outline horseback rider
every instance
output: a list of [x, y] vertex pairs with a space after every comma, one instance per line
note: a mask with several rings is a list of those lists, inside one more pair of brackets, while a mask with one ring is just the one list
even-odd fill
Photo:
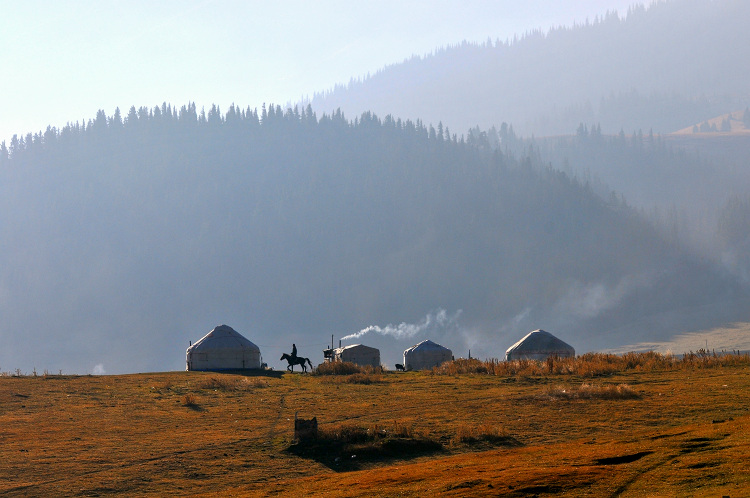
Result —
[[[312, 370], [313, 366], [311, 362], [308, 358], [298, 356], [292, 356], [284, 352], [279, 360], [286, 360], [288, 363], [287, 370], [292, 371], [295, 365], [298, 365], [302, 367], [303, 372], [307, 372], [306, 364], [308, 364]], [[295, 346], [293, 352], [297, 353], [296, 352], [296, 348]]]
[[292, 351], [291, 356], [292, 358], [296, 359], [297, 357], [297, 349], [295, 344], [293, 343]]

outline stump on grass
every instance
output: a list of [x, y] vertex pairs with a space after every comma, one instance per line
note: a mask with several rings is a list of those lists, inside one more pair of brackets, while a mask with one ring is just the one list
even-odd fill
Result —
[[294, 431], [294, 441], [300, 443], [317, 440], [318, 434], [318, 425], [316, 417], [308, 420], [300, 418], [298, 418], [297, 412], [295, 412]]

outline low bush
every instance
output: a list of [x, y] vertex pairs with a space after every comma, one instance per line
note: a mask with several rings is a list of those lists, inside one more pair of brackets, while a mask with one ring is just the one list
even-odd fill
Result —
[[347, 445], [354, 444], [358, 444], [395, 438], [406, 439], [427, 439], [425, 435], [417, 432], [410, 426], [395, 421], [390, 425], [385, 425], [373, 424], [367, 427], [359, 425], [349, 424], [343, 424], [335, 426], [325, 427], [319, 427], [317, 443], [331, 443]]
[[210, 390], [233, 391], [241, 390], [243, 387], [243, 379], [232, 376], [216, 376], [204, 379], [198, 383], [198, 388]]
[[337, 362], [326, 362], [319, 365], [312, 372], [313, 375], [344, 375], [363, 374], [367, 375], [382, 374], [384, 370], [382, 366], [373, 367], [369, 365], [365, 366], [361, 366], [350, 362]]
[[264, 388], [269, 387], [268, 379], [260, 378], [245, 378], [243, 381], [246, 386], [250, 388]]
[[452, 446], [463, 445], [470, 445], [478, 443], [488, 443], [493, 445], [517, 446], [521, 444], [506, 432], [502, 427], [489, 424], [485, 424], [480, 426], [473, 426], [461, 425], [456, 428], [456, 433], [451, 442]]
[[596, 385], [584, 383], [577, 387], [572, 387], [558, 386], [548, 388], [542, 396], [546, 398], [559, 399], [604, 399], [608, 400], [627, 399], [635, 399], [641, 396], [631, 388], [628, 384], [610, 385]]
[[433, 368], [432, 373], [447, 374], [451, 375], [462, 374], [483, 374], [492, 373], [492, 368], [493, 360], [484, 361], [484, 362], [474, 358], [466, 359], [460, 358], [456, 360], [447, 362], [440, 366]]
[[349, 375], [362, 373], [362, 367], [350, 362], [324, 362], [316, 367], [312, 372], [313, 375]]
[[380, 383], [384, 382], [382, 375], [378, 374], [359, 373], [348, 375], [333, 375], [326, 377], [324, 382], [336, 384], [355, 384], [366, 385]]
[[358, 384], [369, 385], [369, 384], [382, 382], [382, 377], [378, 375], [375, 375], [363, 373], [358, 373], [345, 377], [346, 383], [354, 384]]
[[392, 426], [373, 425], [368, 427], [346, 424], [328, 427], [319, 427], [317, 438], [293, 444], [287, 450], [302, 457], [311, 458], [324, 463], [329, 466], [341, 470], [357, 470], [363, 462], [393, 459], [405, 459], [442, 451], [444, 446], [437, 440], [416, 432], [411, 428], [395, 422]]
[[[441, 447], [439, 440], [429, 434], [416, 431], [413, 427], [395, 421], [392, 425], [382, 425], [374, 424], [367, 427], [349, 424], [320, 428], [314, 445], [334, 447], [346, 446], [352, 449], [356, 448], [361, 452], [363, 448], [387, 448], [395, 440], [410, 440], [426, 447]], [[461, 425], [456, 428], [456, 433], [450, 440], [451, 446], [485, 443], [492, 445], [517, 446], [521, 444], [500, 426], [487, 424], [477, 426]]]
[[540, 377], [554, 375], [576, 375], [590, 378], [630, 371], [660, 371], [678, 369], [713, 368], [725, 366], [750, 365], [750, 354], [737, 352], [727, 353], [718, 353], [700, 350], [694, 353], [690, 352], [681, 357], [653, 352], [632, 352], [620, 355], [604, 353], [587, 353], [574, 358], [563, 358], [551, 357], [544, 361], [524, 359], [509, 361], [501, 361], [497, 359], [490, 359], [483, 361], [475, 359], [459, 359], [434, 368], [431, 373], [436, 375], [481, 374], [520, 378], [529, 377]]
[[263, 378], [252, 378], [233, 376], [215, 376], [201, 380], [197, 385], [198, 389], [202, 389], [218, 391], [225, 391], [229, 392], [242, 391], [255, 388], [263, 388], [268, 387], [268, 381]]

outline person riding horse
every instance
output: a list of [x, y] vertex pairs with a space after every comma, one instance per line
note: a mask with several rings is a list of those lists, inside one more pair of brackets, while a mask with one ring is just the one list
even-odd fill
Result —
[[290, 355], [284, 352], [279, 360], [286, 360], [288, 363], [287, 370], [294, 371], [293, 368], [296, 364], [302, 367], [303, 372], [307, 372], [306, 364], [310, 364], [309, 365], [312, 370], [313, 366], [309, 358], [302, 357], [298, 357], [294, 358]]
[[308, 358], [298, 356], [297, 351], [296, 344], [293, 343], [292, 351], [291, 355], [284, 353], [280, 359], [281, 360], [287, 360], [288, 362], [287, 370], [293, 371], [294, 365], [298, 365], [302, 367], [304, 373], [306, 369], [305, 363], [309, 364], [311, 369], [313, 368], [312, 364]]

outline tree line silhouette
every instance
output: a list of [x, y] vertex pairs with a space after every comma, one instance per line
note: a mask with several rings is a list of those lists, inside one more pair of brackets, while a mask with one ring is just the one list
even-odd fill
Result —
[[[736, 290], [733, 283], [657, 229], [621, 199], [614, 203], [596, 194], [590, 183], [550, 167], [533, 146], [521, 152], [489, 146], [491, 141], [520, 142], [510, 127], [460, 136], [443, 127], [366, 112], [349, 121], [341, 111], [318, 116], [310, 108], [240, 108], [197, 110], [193, 103], [178, 108], [165, 104], [152, 108], [131, 108], [125, 116], [100, 112], [92, 120], [13, 139], [0, 153], [0, 202], [5, 244], [0, 267], [0, 285], [11, 290], [0, 306], [7, 328], [47, 331], [59, 348], [50, 356], [72, 358], [86, 354], [58, 338], [77, 330], [92, 349], [99, 341], [137, 339], [161, 352], [207, 317], [252, 323], [259, 341], [283, 333], [317, 337], [359, 330], [366, 325], [415, 321], [432, 309], [463, 310], [461, 322], [478, 337], [508, 339], [544, 322], [593, 346], [619, 340], [607, 332], [634, 319], [683, 306], [696, 306]], [[149, 323], [148, 330], [134, 330], [137, 323]], [[152, 363], [131, 368], [156, 368]]]

